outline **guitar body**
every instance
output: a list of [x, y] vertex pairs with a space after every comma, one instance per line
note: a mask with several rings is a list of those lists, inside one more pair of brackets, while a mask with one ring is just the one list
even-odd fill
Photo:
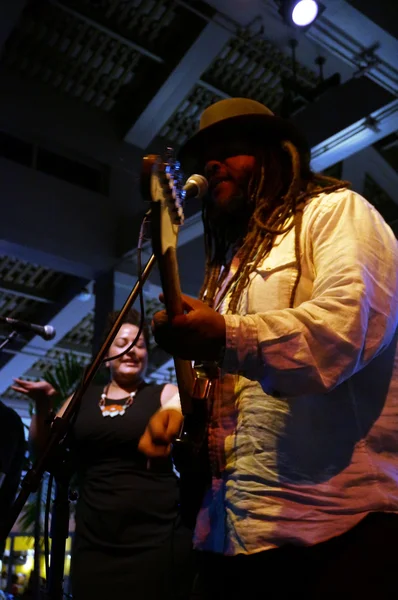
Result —
[[[215, 368], [210, 369], [212, 378], [208, 378], [207, 368], [203, 365], [193, 368], [191, 362], [173, 357], [184, 422], [179, 437], [173, 444], [172, 454], [175, 465], [180, 474], [181, 504], [181, 512], [184, 523], [192, 528], [195, 524], [196, 516], [202, 502], [203, 496], [211, 481], [211, 474], [207, 444], [207, 430], [208, 414], [207, 409], [214, 387]], [[141, 192], [144, 198], [151, 202], [152, 248], [158, 264], [166, 311], [170, 319], [184, 313], [183, 309], [176, 251], [179, 228], [183, 221], [182, 205], [179, 196], [178, 183], [173, 177], [173, 171], [169, 163], [164, 163], [158, 155], [149, 155], [143, 158], [141, 181]]]

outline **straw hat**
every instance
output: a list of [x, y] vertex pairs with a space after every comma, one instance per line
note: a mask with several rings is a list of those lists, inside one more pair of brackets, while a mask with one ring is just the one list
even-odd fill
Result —
[[202, 172], [204, 167], [204, 151], [215, 141], [224, 140], [228, 144], [228, 139], [237, 138], [265, 144], [272, 140], [288, 140], [294, 143], [302, 155], [310, 156], [310, 148], [307, 140], [302, 132], [289, 120], [276, 116], [273, 112], [260, 102], [246, 98], [230, 98], [216, 102], [205, 109], [201, 116], [199, 130], [180, 148], [177, 157], [186, 173]]

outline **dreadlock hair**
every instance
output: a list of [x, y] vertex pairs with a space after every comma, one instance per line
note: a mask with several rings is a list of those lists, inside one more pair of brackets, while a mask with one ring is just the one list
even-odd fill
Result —
[[[122, 325], [126, 323], [134, 325], [140, 329], [141, 323], [141, 316], [139, 312], [132, 308], [127, 311], [120, 325]], [[104, 331], [103, 338], [104, 342], [121, 311], [112, 311], [107, 315], [107, 319]], [[143, 326], [142, 333], [143, 334], [147, 349], [149, 349], [150, 339], [150, 335], [148, 326], [144, 320]]]
[[203, 220], [206, 257], [205, 277], [200, 293], [200, 298], [211, 306], [229, 271], [233, 255], [238, 248], [239, 265], [228, 284], [228, 290], [232, 293], [227, 312], [236, 312], [241, 295], [249, 282], [249, 275], [270, 252], [276, 236], [287, 232], [295, 226], [295, 253], [297, 274], [288, 306], [293, 307], [295, 295], [301, 274], [300, 238], [303, 210], [308, 200], [322, 192], [327, 193], [350, 186], [348, 182], [310, 171], [309, 156], [302, 154], [291, 141], [282, 141], [280, 145], [262, 148], [256, 156], [256, 168], [248, 185], [248, 195], [252, 210], [245, 237], [234, 245], [228, 242], [225, 229], [209, 217], [207, 205], [203, 203], [202, 214]]

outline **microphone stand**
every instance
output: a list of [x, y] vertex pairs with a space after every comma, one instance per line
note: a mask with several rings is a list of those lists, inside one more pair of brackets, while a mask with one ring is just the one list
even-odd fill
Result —
[[16, 330], [12, 330], [5, 339], [1, 342], [0, 347], [0, 351], [13, 339], [16, 337], [18, 332]]
[[[21, 483], [21, 490], [8, 514], [4, 524], [0, 529], [0, 542], [5, 541], [18, 518], [30, 494], [37, 490], [44, 472], [47, 471], [53, 474], [56, 483], [51, 526], [51, 534], [52, 538], [50, 572], [45, 596], [46, 600], [63, 600], [63, 583], [65, 547], [69, 531], [69, 497], [68, 492], [70, 475], [66, 459], [68, 454], [66, 440], [71, 428], [71, 421], [76, 418], [83, 396], [104, 359], [107, 351], [115, 336], [126, 314], [136, 299], [141, 288], [147, 279], [156, 260], [152, 254], [120, 312], [115, 322], [97, 354], [85, 370], [82, 380], [72, 397], [62, 417], [55, 417], [52, 424], [49, 438], [41, 455], [35, 462], [24, 478]], [[17, 332], [12, 332], [9, 336], [11, 340]], [[0, 349], [5, 345], [3, 341]]]

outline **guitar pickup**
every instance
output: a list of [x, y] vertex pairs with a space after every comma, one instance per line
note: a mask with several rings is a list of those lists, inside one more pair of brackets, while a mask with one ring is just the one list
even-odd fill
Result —
[[193, 399], [206, 401], [210, 395], [213, 386], [213, 382], [207, 378], [197, 377], [194, 382], [192, 396]]
[[194, 368], [194, 378], [192, 398], [196, 400], [207, 401], [211, 394], [214, 383], [218, 376], [218, 368], [216, 364], [210, 363], [199, 364], [195, 363]]

